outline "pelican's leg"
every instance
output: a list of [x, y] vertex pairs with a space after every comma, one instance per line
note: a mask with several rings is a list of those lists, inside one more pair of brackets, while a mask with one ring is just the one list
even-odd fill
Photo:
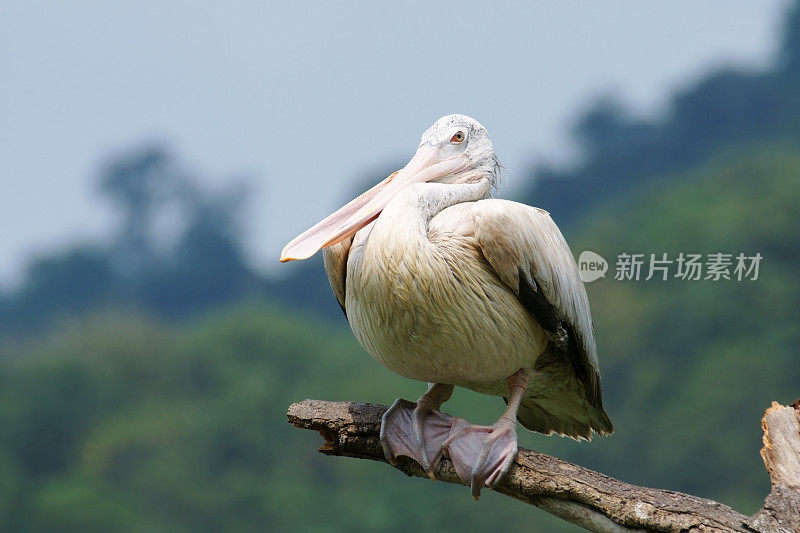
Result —
[[470, 484], [473, 496], [476, 500], [480, 497], [480, 492], [483, 486], [494, 487], [508, 471], [517, 454], [516, 418], [520, 403], [527, 389], [529, 376], [523, 369], [508, 378], [509, 396], [507, 409], [498, 421], [490, 426], [473, 425], [457, 417], [452, 424], [451, 436], [444, 442], [444, 447], [462, 481]]
[[380, 440], [387, 460], [395, 466], [397, 456], [404, 455], [416, 460], [425, 470], [431, 479], [436, 480], [433, 471], [442, 455], [442, 446], [450, 433], [453, 417], [439, 411], [441, 404], [449, 399], [453, 391], [453, 385], [437, 384], [430, 384], [428, 391], [418, 399], [417, 403], [398, 398], [383, 416], [380, 432]]

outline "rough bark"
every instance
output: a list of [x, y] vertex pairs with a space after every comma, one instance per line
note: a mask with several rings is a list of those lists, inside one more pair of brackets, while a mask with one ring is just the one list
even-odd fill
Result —
[[[764, 448], [761, 453], [772, 480], [772, 490], [762, 510], [752, 517], [747, 517], [721, 503], [678, 492], [635, 486], [548, 455], [521, 449], [514, 465], [496, 491], [541, 508], [558, 517], [596, 532], [619, 532], [642, 531], [800, 533], [800, 418], [794, 406], [784, 407], [774, 403], [763, 418]], [[386, 462], [379, 440], [379, 427], [386, 406], [358, 403], [307, 400], [289, 407], [288, 420], [295, 426], [318, 431], [327, 442], [319, 449], [324, 454], [360, 458]], [[437, 479], [451, 483], [463, 484], [448, 460], [444, 457], [435, 470]], [[401, 456], [397, 468], [408, 475], [427, 478], [421, 467], [411, 460]]]
[[765, 501], [764, 507], [747, 522], [751, 527], [759, 531], [774, 531], [782, 533], [800, 533], [800, 399], [791, 406], [785, 407], [774, 402], [762, 418], [763, 444], [761, 455], [771, 479], [771, 490]]

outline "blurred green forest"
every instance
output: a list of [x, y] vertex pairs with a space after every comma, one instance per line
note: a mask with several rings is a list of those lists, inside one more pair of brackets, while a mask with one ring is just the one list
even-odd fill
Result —
[[[398, 396], [416, 398], [425, 385], [401, 379], [378, 365], [355, 342], [328, 286], [319, 261], [291, 265], [285, 278], [268, 277], [249, 267], [240, 236], [248, 189], [238, 182], [226, 191], [206, 191], [163, 147], [149, 146], [110, 160], [99, 175], [98, 191], [119, 213], [119, 229], [110, 243], [83, 244], [39, 258], [30, 264], [24, 285], [0, 295], [0, 526], [3, 531], [459, 531], [510, 530], [575, 531], [543, 512], [489, 492], [476, 504], [465, 488], [407, 478], [372, 462], [324, 457], [314, 452], [319, 436], [290, 428], [284, 416], [289, 403], [307, 398], [388, 403]], [[800, 279], [796, 274], [800, 253], [800, 3], [790, 10], [778, 59], [764, 72], [718, 71], [677, 95], [666, 117], [632, 121], [620, 103], [604, 99], [586, 113], [575, 128], [584, 158], [570, 169], [536, 168], [534, 185], [516, 199], [551, 210], [576, 253], [588, 248], [612, 261], [618, 253], [762, 253], [763, 259], [758, 281], [614, 281], [611, 276], [588, 285], [600, 353], [604, 398], [617, 433], [589, 444], [521, 432], [520, 445], [551, 453], [634, 483], [689, 492], [722, 501], [748, 514], [759, 508], [770, 483], [759, 458], [761, 414], [771, 401], [792, 402], [800, 395]], [[478, 422], [492, 422], [503, 407], [498, 399], [458, 390], [446, 410]]]

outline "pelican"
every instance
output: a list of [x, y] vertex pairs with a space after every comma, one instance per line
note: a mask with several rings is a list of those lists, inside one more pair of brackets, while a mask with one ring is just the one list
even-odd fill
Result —
[[[501, 168], [486, 128], [470, 117], [457, 114], [441, 117], [423, 134], [415, 155], [407, 165], [289, 242], [282, 251], [281, 262], [307, 258], [323, 248], [325, 269], [334, 293], [358, 341], [375, 360], [403, 377], [428, 383], [428, 389], [415, 403], [398, 398], [383, 417], [380, 436], [386, 457], [393, 465], [401, 454], [416, 460], [433, 480], [437, 463], [445, 453], [477, 500], [483, 487], [494, 487], [508, 471], [517, 453], [516, 420], [529, 430], [584, 439], [613, 432], [613, 426], [602, 405], [599, 367], [588, 299], [573, 256], [561, 232], [546, 211], [511, 201], [490, 198]], [[508, 407], [492, 426], [476, 425], [439, 411], [455, 386], [505, 398]]]

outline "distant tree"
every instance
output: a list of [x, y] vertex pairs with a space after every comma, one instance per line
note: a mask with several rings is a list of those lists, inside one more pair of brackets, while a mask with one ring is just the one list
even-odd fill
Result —
[[615, 97], [607, 95], [598, 98], [585, 114], [579, 119], [572, 132], [575, 139], [587, 157], [595, 157], [602, 154], [614, 154], [627, 153], [634, 150], [647, 140], [647, 129], [644, 124], [631, 118], [627, 109]]
[[234, 185], [223, 191], [208, 192], [196, 187], [183, 187], [179, 199], [188, 217], [185, 228], [174, 245], [158, 263], [158, 268], [151, 269], [142, 281], [143, 296], [148, 304], [167, 314], [179, 316], [189, 314], [194, 310], [222, 304], [245, 296], [258, 282], [258, 276], [252, 272], [246, 262], [245, 253], [241, 238], [241, 217], [248, 194], [248, 188], [243, 185]]
[[112, 287], [118, 282], [107, 252], [99, 247], [77, 246], [64, 252], [36, 259], [28, 266], [25, 284], [21, 290], [5, 299], [4, 305], [0, 307], [0, 334], [17, 333], [24, 333], [32, 328], [40, 326], [58, 315], [66, 313], [76, 314], [84, 313], [108, 300]]
[[[0, 338], [10, 335], [23, 336], [32, 329], [45, 327], [56, 319], [109, 308], [137, 309], [162, 317], [176, 318], [194, 315], [209, 308], [264, 292], [268, 284], [248, 266], [241, 236], [241, 218], [249, 192], [248, 188], [237, 182], [219, 190], [209, 190], [203, 187], [161, 146], [151, 145], [111, 159], [101, 170], [98, 186], [100, 192], [116, 209], [121, 219], [119, 231], [108, 244], [78, 245], [36, 258], [28, 267], [23, 285], [18, 289], [0, 297]], [[172, 222], [170, 238], [164, 239], [165, 228], [164, 219]]]
[[660, 181], [674, 179], [692, 166], [706, 161], [716, 153], [754, 142], [800, 140], [800, 43], [800, 2], [795, 2], [789, 13], [779, 56], [775, 64], [759, 73], [736, 68], [726, 68], [713, 72], [673, 96], [665, 114], [647, 119], [633, 119], [618, 101], [607, 96], [599, 99], [579, 118], [573, 130], [573, 136], [581, 151], [578, 162], [559, 168], [540, 164], [534, 171], [537, 179], [530, 180], [530, 189], [522, 194], [522, 200], [548, 209], [561, 224], [567, 227], [609, 200]]
[[122, 218], [122, 222], [115, 244], [115, 256], [118, 260], [117, 267], [126, 273], [133, 275], [137, 273], [154, 258], [155, 252], [152, 235], [152, 227], [156, 211], [180, 186], [182, 178], [170, 156], [163, 147], [152, 145], [113, 159], [103, 168], [99, 182], [99, 190], [119, 211]]
[[[207, 190], [162, 147], [150, 146], [114, 160], [105, 168], [100, 181], [100, 191], [120, 209], [123, 219], [120, 230], [111, 247], [115, 268], [128, 281], [130, 298], [146, 308], [164, 316], [178, 317], [243, 297], [258, 277], [247, 264], [241, 237], [241, 216], [249, 192], [246, 186], [236, 182], [222, 190]], [[159, 221], [164, 218], [175, 221], [179, 229], [175, 238], [164, 246], [161, 237], [165, 230]]]
[[779, 65], [785, 74], [788, 74], [794, 77], [800, 77], [800, 2], [795, 2], [788, 11], [784, 26], [784, 34], [779, 59]]

